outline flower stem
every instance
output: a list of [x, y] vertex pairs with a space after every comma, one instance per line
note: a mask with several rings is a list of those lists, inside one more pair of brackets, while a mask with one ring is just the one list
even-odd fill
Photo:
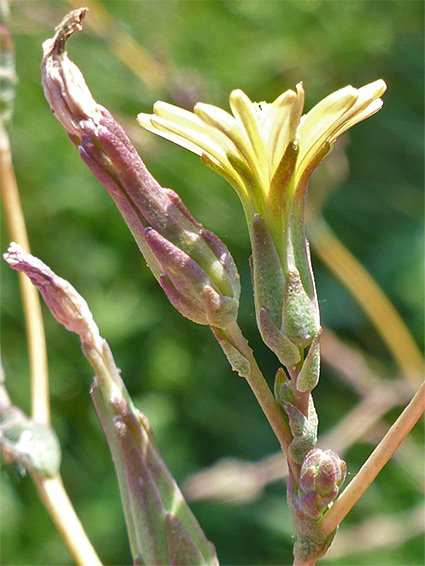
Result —
[[88, 538], [76, 514], [65, 490], [62, 481], [59, 476], [49, 479], [34, 473], [33, 478], [43, 502], [56, 525], [61, 535], [68, 547], [75, 561], [78, 566], [101, 566], [101, 563]]
[[424, 412], [425, 410], [425, 381], [421, 386], [411, 401], [407, 406], [365, 463], [360, 470], [323, 518], [321, 522], [321, 526], [326, 535], [333, 532], [371, 484], [383, 467], [389, 460]]
[[[19, 279], [26, 327], [31, 379], [31, 395], [32, 417], [35, 421], [48, 425], [50, 420], [49, 390], [46, 345], [39, 298], [37, 290], [23, 273], [19, 273]], [[0, 128], [0, 175], [4, 207], [7, 223], [12, 240], [19, 244], [28, 252], [30, 252], [24, 217], [21, 205], [15, 176], [12, 161], [8, 136], [4, 128]]]
[[296, 479], [299, 477], [299, 465], [294, 462], [288, 454], [288, 448], [293, 439], [290, 429], [257, 363], [253, 353], [241, 331], [236, 323], [230, 327], [226, 328], [226, 336], [231, 339], [236, 348], [249, 360], [251, 368], [249, 373], [245, 377], [261, 408], [287, 457], [288, 462]]
[[301, 370], [302, 366], [302, 361], [296, 367], [292, 368], [288, 368], [288, 372], [290, 376], [293, 383], [294, 389], [294, 403], [297, 408], [308, 418], [308, 410], [310, 399], [311, 393], [310, 391], [302, 392], [297, 389], [297, 381], [298, 375]]

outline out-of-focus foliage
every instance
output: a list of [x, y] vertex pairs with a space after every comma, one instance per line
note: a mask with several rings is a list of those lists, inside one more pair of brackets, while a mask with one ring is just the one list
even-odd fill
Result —
[[[350, 83], [357, 87], [382, 77], [388, 84], [382, 112], [350, 131], [346, 149], [350, 169], [348, 178], [331, 187], [322, 212], [334, 231], [375, 278], [398, 309], [418, 344], [423, 344], [423, 224], [422, 215], [424, 106], [423, 3], [419, 1], [300, 0], [143, 1], [111, 0], [100, 4], [113, 18], [115, 27], [138, 42], [158, 63], [162, 79], [152, 87], [140, 81], [113, 53], [113, 32], [102, 37], [89, 31], [90, 12], [85, 31], [69, 41], [69, 56], [80, 66], [95, 97], [119, 118], [159, 182], [176, 190], [198, 220], [218, 234], [230, 248], [241, 271], [243, 292], [240, 321], [271, 384], [278, 363], [262, 345], [255, 326], [248, 265], [249, 247], [242, 211], [232, 189], [191, 154], [136, 127], [135, 114], [150, 111], [154, 100], [161, 99], [191, 108], [199, 100], [226, 107], [229, 90], [240, 87], [254, 100], [271, 100], [302, 79], [307, 93], [306, 109], [331, 92]], [[232, 372], [208, 329], [190, 323], [174, 311], [147, 269], [123, 221], [109, 197], [81, 161], [45, 102], [40, 81], [41, 44], [71, 7], [66, 1], [25, 0], [12, 5], [10, 27], [15, 42], [18, 83], [10, 139], [32, 250], [63, 277], [69, 280], [87, 300], [104, 337], [108, 340], [136, 405], [148, 416], [166, 462], [178, 481], [226, 456], [257, 461], [279, 448], [246, 383]], [[63, 451], [62, 476], [82, 521], [105, 564], [126, 564], [130, 559], [116, 481], [108, 450], [88, 394], [92, 372], [80, 353], [77, 339], [64, 331], [46, 312], [53, 423]], [[221, 564], [290, 564], [292, 559], [292, 532], [282, 481], [268, 487], [262, 498], [239, 507], [211, 502], [194, 502], [192, 507], [209, 539], [215, 542]], [[29, 478], [21, 478], [12, 467], [2, 472], [2, 563], [7, 564], [72, 564], [71, 558], [41, 505]], [[368, 355], [374, 367], [389, 380], [399, 377], [394, 362], [369, 321], [341, 284], [313, 257], [324, 326]], [[14, 403], [29, 412], [29, 378], [22, 314], [16, 275], [2, 264], [2, 349], [8, 390]], [[346, 526], [375, 516], [406, 512], [421, 499], [414, 479], [399, 463], [391, 462], [346, 520]], [[322, 434], [333, 427], [356, 402], [356, 396], [325, 363], [315, 396]], [[385, 549], [373, 549], [322, 563], [337, 564], [411, 565], [423, 563], [422, 535], [418, 534]], [[355, 473], [372, 449], [366, 441], [351, 448], [346, 456], [349, 474]], [[3, 222], [2, 251], [10, 239]], [[413, 430], [413, 440], [421, 442], [420, 430]], [[386, 420], [394, 420], [399, 411], [393, 409]]]

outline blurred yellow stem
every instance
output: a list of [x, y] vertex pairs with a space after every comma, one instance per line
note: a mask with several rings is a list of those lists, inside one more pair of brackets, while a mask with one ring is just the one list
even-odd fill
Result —
[[311, 215], [309, 226], [309, 232], [311, 236], [311, 243], [317, 255], [345, 286], [357, 301], [365, 313], [371, 321], [391, 352], [405, 378], [417, 385], [422, 378], [424, 369], [424, 359], [405, 324], [389, 300], [367, 271], [340, 241], [334, 235], [324, 220], [316, 215]]
[[383, 467], [389, 460], [397, 449], [405, 437], [406, 437], [425, 411], [425, 383], [424, 381], [416, 394], [389, 430], [385, 436], [353, 479], [321, 521], [321, 526], [326, 535], [331, 534], [341, 522], [364, 493], [376, 477]]
[[75, 561], [78, 566], [101, 566], [101, 563], [84, 531], [69, 499], [59, 476], [49, 479], [41, 477], [37, 474], [33, 474], [33, 479], [36, 484], [42, 500], [70, 551]]
[[[48, 425], [50, 421], [49, 388], [47, 359], [44, 329], [38, 292], [25, 274], [19, 272], [19, 279], [26, 327], [31, 379], [31, 395], [32, 417], [35, 421]], [[0, 130], [0, 164], [2, 195], [6, 219], [12, 241], [18, 242], [25, 251], [30, 252], [24, 217], [21, 205], [11, 157], [9, 140], [5, 129]]]

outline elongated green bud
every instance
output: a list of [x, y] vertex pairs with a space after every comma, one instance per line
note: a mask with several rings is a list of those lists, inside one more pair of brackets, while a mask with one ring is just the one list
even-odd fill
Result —
[[263, 218], [259, 214], [255, 214], [252, 226], [253, 249], [252, 262], [252, 275], [258, 326], [262, 337], [267, 346], [275, 353], [282, 364], [288, 367], [294, 366], [301, 360], [300, 348], [286, 335], [284, 327], [284, 302], [286, 278], [272, 237]]

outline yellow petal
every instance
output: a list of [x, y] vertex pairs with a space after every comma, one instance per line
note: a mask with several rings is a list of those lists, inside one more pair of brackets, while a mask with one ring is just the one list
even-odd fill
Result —
[[348, 86], [335, 92], [324, 99], [319, 103], [302, 118], [298, 130], [300, 151], [299, 155], [298, 166], [303, 169], [326, 141], [340, 124], [345, 114], [357, 102], [357, 90], [350, 86]]
[[358, 89], [348, 86], [339, 90], [327, 97], [318, 104], [306, 115], [302, 118], [298, 129], [300, 152], [297, 168], [297, 176], [299, 179], [303, 172], [321, 149], [325, 143], [333, 143], [337, 137], [354, 125], [378, 111], [383, 103], [378, 97], [386, 91], [386, 85], [384, 81], [380, 80]]
[[379, 80], [358, 89], [358, 98], [356, 103], [345, 118], [345, 122], [341, 126], [339, 130], [335, 131], [330, 138], [331, 144], [340, 135], [356, 124], [375, 114], [382, 107], [383, 102], [379, 97], [386, 92], [387, 86], [383, 80]]
[[151, 118], [151, 123], [160, 135], [167, 134], [169, 138], [184, 147], [194, 146], [197, 148], [195, 152], [199, 155], [206, 153], [225, 166], [229, 166], [225, 151], [235, 151], [229, 140], [226, 140], [223, 135], [221, 140], [215, 131], [211, 132], [211, 129], [205, 126], [201, 129], [197, 127], [196, 129], [180, 125], [180, 123], [175, 123], [154, 115]]
[[259, 180], [260, 185], [267, 187], [267, 176], [265, 179], [261, 169], [261, 165], [257, 160], [249, 139], [245, 131], [240, 122], [224, 110], [208, 104], [198, 103], [194, 109], [195, 114], [209, 126], [214, 129], [223, 134], [227, 139], [232, 141], [236, 150], [236, 156], [246, 161], [255, 177]]
[[196, 154], [201, 156], [203, 152], [201, 148], [197, 145], [192, 143], [178, 135], [172, 133], [168, 131], [163, 130], [153, 125], [151, 121], [152, 115], [143, 113], [137, 114], [137, 120], [140, 125], [147, 130], [173, 142]]
[[262, 137], [254, 106], [249, 97], [241, 89], [236, 89], [231, 92], [229, 99], [231, 109], [234, 115], [244, 129], [246, 136], [250, 143], [251, 149], [262, 172], [263, 182], [267, 182], [269, 177], [268, 164], [265, 147], [265, 141]]
[[270, 106], [268, 113], [267, 119], [269, 131], [266, 149], [270, 161], [271, 179], [280, 162], [289, 142], [295, 139], [296, 133], [304, 106], [304, 92], [301, 82], [297, 86], [297, 93], [291, 90], [286, 91], [275, 100]]

